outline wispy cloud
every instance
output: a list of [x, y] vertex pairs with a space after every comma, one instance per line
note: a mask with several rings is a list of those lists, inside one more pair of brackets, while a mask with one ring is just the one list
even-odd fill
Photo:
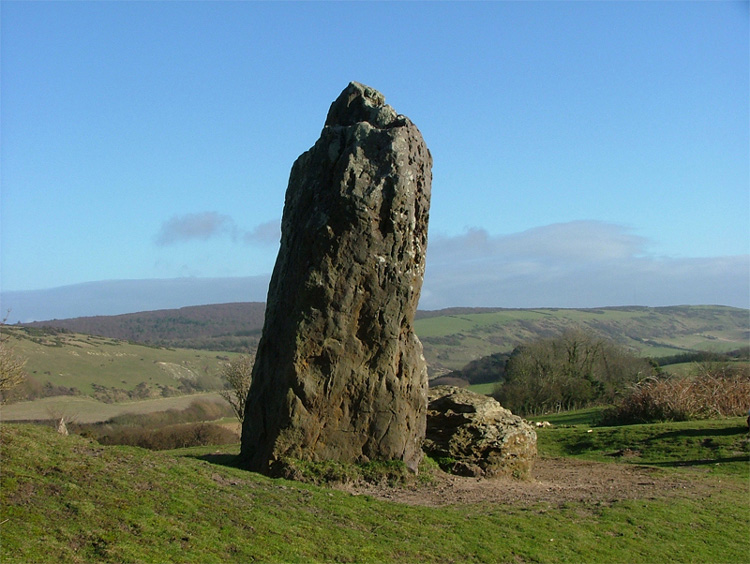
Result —
[[231, 217], [214, 212], [201, 212], [173, 217], [163, 223], [155, 240], [157, 245], [164, 246], [195, 240], [207, 240], [214, 237], [224, 235], [236, 236], [236, 225]]
[[203, 212], [180, 215], [176, 215], [161, 224], [160, 229], [155, 238], [155, 243], [160, 246], [165, 246], [192, 241], [206, 241], [213, 238], [228, 237], [235, 242], [243, 242], [247, 244], [261, 244], [265, 245], [278, 243], [280, 238], [280, 222], [276, 220], [263, 223], [248, 231], [241, 230], [232, 217], [212, 211]]
[[244, 242], [249, 243], [272, 244], [276, 244], [279, 242], [281, 235], [280, 220], [274, 220], [259, 225], [244, 234], [243, 237]]
[[525, 258], [536, 260], [577, 261], [608, 260], [636, 255], [645, 252], [648, 243], [646, 239], [633, 234], [621, 226], [595, 221], [576, 221], [537, 227], [523, 232], [501, 236], [490, 236], [485, 229], [474, 228], [461, 235], [453, 237], [437, 237], [430, 240], [429, 259], [433, 264], [454, 263], [458, 257], [462, 261], [477, 259], [498, 258], [513, 260]]
[[[590, 307], [622, 305], [640, 305], [715, 304], [750, 307], [750, 256], [682, 258], [656, 256], [650, 252], [650, 242], [624, 226], [598, 221], [578, 221], [537, 227], [520, 233], [494, 236], [482, 229], [471, 229], [461, 235], [450, 237], [432, 235], [428, 246], [427, 269], [419, 308], [426, 309], [459, 306], [535, 307]], [[156, 241], [159, 246], [228, 236], [235, 244], [264, 245], [278, 244], [280, 236], [279, 220], [266, 222], [246, 231], [239, 229], [231, 217], [213, 211], [173, 217], [163, 224]]]
[[432, 237], [428, 249], [427, 270], [420, 308], [431, 309], [461, 305], [471, 306], [528, 307], [591, 307], [607, 305], [662, 305], [712, 303], [750, 307], [750, 257], [746, 255], [729, 257], [685, 258], [657, 257], [648, 252], [649, 241], [632, 233], [624, 226], [592, 221], [578, 221], [540, 227], [512, 235], [492, 236], [482, 229], [473, 229], [454, 237]]

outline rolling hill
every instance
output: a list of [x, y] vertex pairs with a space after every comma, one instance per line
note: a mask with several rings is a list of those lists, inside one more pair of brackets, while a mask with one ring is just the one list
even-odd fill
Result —
[[422, 342], [433, 376], [462, 368], [469, 362], [491, 354], [511, 352], [518, 345], [539, 338], [559, 335], [568, 328], [577, 327], [592, 331], [630, 349], [640, 356], [656, 358], [691, 351], [706, 351], [723, 352], [748, 346], [750, 342], [750, 316], [747, 310], [721, 306], [677, 306], [656, 308], [642, 307], [619, 307], [592, 309], [570, 309], [464, 310], [447, 310], [441, 315], [430, 314], [417, 320], [416, 331]]
[[25, 386], [31, 397], [72, 395], [89, 396], [107, 403], [160, 398], [211, 390], [221, 389], [222, 385], [219, 375], [222, 365], [238, 355], [232, 352], [154, 347], [100, 336], [79, 334], [60, 329], [45, 329], [21, 326], [4, 326], [3, 332], [13, 350], [27, 361], [25, 368], [29, 378]]
[[[674, 306], [670, 307], [616, 307], [592, 309], [572, 309], [544, 308], [536, 309], [458, 308], [417, 312], [416, 331], [423, 343], [431, 377], [436, 377], [463, 367], [469, 362], [488, 355], [512, 351], [518, 345], [536, 338], [558, 335], [570, 327], [581, 327], [605, 336], [643, 356], [660, 357], [688, 351], [706, 350], [719, 352], [737, 349], [750, 344], [750, 312], [744, 309], [721, 306]], [[254, 352], [262, 329], [265, 304], [254, 302], [199, 306], [113, 316], [88, 317], [37, 322], [27, 327], [54, 327], [70, 331], [158, 346], [241, 352]]]
[[260, 302], [242, 302], [159, 310], [111, 316], [97, 316], [45, 321], [23, 324], [28, 327], [51, 327], [79, 333], [106, 337], [149, 345], [214, 350], [227, 350], [237, 352], [247, 352], [255, 350], [263, 327], [265, 304]]

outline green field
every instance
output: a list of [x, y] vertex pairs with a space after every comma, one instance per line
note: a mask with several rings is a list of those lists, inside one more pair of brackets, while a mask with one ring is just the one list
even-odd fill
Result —
[[572, 457], [601, 462], [610, 462], [627, 451], [627, 457], [622, 459], [621, 463], [641, 465], [645, 464], [680, 469], [699, 469], [702, 473], [737, 476], [750, 485], [750, 438], [745, 416], [715, 420], [667, 422], [616, 426], [596, 426], [602, 408], [589, 408], [580, 410], [530, 418], [534, 421], [548, 421], [554, 426], [538, 429], [540, 455], [546, 457]]
[[492, 383], [488, 383], [478, 384], [472, 385], [467, 388], [474, 392], [485, 395], [492, 395], [493, 392], [498, 383], [494, 382]]
[[237, 353], [150, 347], [102, 337], [63, 332], [51, 333], [32, 328], [4, 326], [2, 332], [10, 336], [9, 345], [21, 356], [27, 359], [26, 370], [30, 377], [40, 385], [48, 383], [54, 386], [77, 389], [82, 395], [94, 395], [97, 387], [121, 390], [127, 392], [135, 390], [139, 384], [145, 383], [148, 389], [144, 394], [149, 394], [153, 397], [178, 392], [185, 383], [194, 384], [205, 389], [219, 389], [221, 384], [218, 377], [222, 364], [237, 356]]
[[[27, 349], [29, 341], [19, 347], [30, 356], [33, 378], [81, 388], [84, 393], [95, 384], [126, 387], [139, 379], [139, 374], [147, 374], [153, 385], [170, 385], [170, 379], [181, 374], [206, 378], [219, 356], [232, 356], [226, 352], [216, 353], [204, 349], [241, 350], [253, 351], [262, 327], [263, 304], [225, 304], [128, 315], [42, 322], [26, 328], [11, 326], [10, 330], [26, 340], [36, 331], [38, 345], [46, 326], [55, 326], [75, 332], [106, 335], [112, 338], [72, 336], [71, 345], [77, 347], [64, 352], [51, 350], [56, 345], [65, 346], [65, 333], [60, 333], [46, 340], [46, 346]], [[656, 358], [696, 350], [719, 352], [734, 350], [750, 344], [750, 311], [743, 309], [719, 306], [677, 306], [673, 307], [619, 307], [592, 309], [496, 309], [490, 310], [463, 308], [418, 313], [414, 328], [422, 341], [431, 378], [462, 368], [469, 362], [490, 354], [511, 352], [516, 346], [543, 337], [555, 336], [572, 327], [593, 331], [641, 355]], [[125, 337], [176, 348], [175, 349], [138, 347], [113, 339]], [[194, 352], [178, 348], [186, 344], [201, 349]], [[100, 372], [109, 384], [97, 382]], [[80, 387], [76, 383], [79, 377], [84, 378]]]
[[[608, 462], [590, 462], [599, 473], [620, 470], [624, 463], [608, 454], [636, 440], [645, 445], [638, 468], [650, 465], [649, 480], [688, 485], [643, 497], [619, 497], [619, 483], [606, 498], [596, 500], [572, 497], [542, 501], [450, 503], [450, 490], [437, 492], [449, 504], [440, 506], [408, 505], [332, 489], [268, 478], [230, 466], [237, 447], [217, 447], [158, 453], [130, 447], [105, 447], [76, 436], [63, 437], [41, 426], [3, 424], [0, 428], [3, 468], [0, 478], [0, 561], [9, 563], [44, 562], [497, 562], [747, 562], [750, 549], [750, 506], [747, 502], [748, 468], [747, 432], [738, 418], [673, 427], [639, 426], [629, 438], [627, 428], [594, 429], [588, 434], [591, 412], [573, 414], [568, 420], [578, 424], [539, 430], [539, 451], [553, 461], [589, 458]], [[430, 488], [428, 481], [410, 488]], [[584, 445], [576, 437], [591, 439]]]
[[568, 328], [575, 327], [591, 330], [632, 350], [638, 355], [655, 358], [695, 350], [723, 352], [748, 346], [750, 342], [750, 317], [747, 310], [717, 306], [682, 306], [658, 308], [633, 307], [590, 309], [531, 309], [437, 315], [419, 318], [415, 324], [415, 329], [423, 344], [432, 376], [462, 368], [470, 361], [498, 352], [510, 352], [517, 346], [540, 337], [558, 335]]
[[133, 414], [154, 413], [169, 410], [181, 410], [186, 408], [193, 402], [197, 400], [207, 400], [225, 403], [217, 391], [146, 400], [111, 403], [104, 403], [87, 396], [57, 396], [4, 405], [0, 411], [0, 421], [6, 422], [13, 421], [40, 421], [64, 417], [67, 422], [84, 423], [92, 423], [101, 422], [123, 414]]
[[[223, 364], [238, 356], [234, 352], [148, 346], [115, 339], [36, 327], [2, 326], [15, 351], [27, 359], [26, 369], [37, 390], [44, 386], [56, 388], [38, 395], [58, 395], [75, 388], [77, 396], [63, 396], [5, 407], [0, 415], [4, 420], [46, 418], [52, 413], [77, 414], [81, 421], [104, 420], [123, 411], [113, 404], [127, 404], [127, 410], [154, 409], [156, 399], [220, 389], [219, 373]], [[577, 327], [594, 331], [642, 355], [660, 357], [698, 350], [718, 352], [738, 349], [749, 344], [750, 319], [748, 310], [717, 306], [683, 306], [659, 308], [640, 307], [591, 309], [453, 310], [420, 313], [414, 326], [423, 343], [430, 376], [434, 377], [462, 368], [471, 361], [490, 354], [511, 351], [520, 344], [562, 333], [566, 328]], [[226, 321], [227, 311], [236, 312], [236, 304], [229, 308], [206, 306], [200, 308], [200, 323], [191, 318], [180, 324], [184, 310], [168, 311], [170, 323], [148, 324], [150, 338], [169, 343], [176, 326], [180, 342], [205, 339], [209, 342], [223, 342], [222, 332], [244, 333], [239, 318]], [[89, 320], [98, 322], [103, 330], [113, 323], [122, 331], [122, 316]], [[674, 374], [689, 374], [695, 370], [695, 363], [665, 367]], [[483, 384], [471, 388], [481, 393], [491, 393], [495, 384]], [[137, 334], [137, 322], [128, 317], [129, 329]], [[260, 313], [247, 318], [257, 325]], [[149, 400], [141, 408], [136, 400]], [[92, 402], [84, 396], [90, 396], [100, 401]], [[201, 332], [194, 336], [188, 329]]]

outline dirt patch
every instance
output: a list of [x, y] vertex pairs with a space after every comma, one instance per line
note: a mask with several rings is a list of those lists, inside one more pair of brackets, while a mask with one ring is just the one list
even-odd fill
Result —
[[436, 472], [431, 483], [398, 487], [368, 484], [346, 485], [338, 487], [355, 495], [366, 495], [376, 498], [410, 505], [439, 506], [481, 503], [491, 503], [533, 505], [539, 503], [560, 504], [573, 501], [609, 503], [626, 499], [649, 499], [689, 495], [707, 495], [712, 486], [703, 480], [691, 480], [657, 468], [642, 466], [611, 463], [599, 463], [563, 458], [559, 459], [538, 459], [534, 464], [531, 481], [523, 481], [507, 478], [491, 479], [462, 477]]

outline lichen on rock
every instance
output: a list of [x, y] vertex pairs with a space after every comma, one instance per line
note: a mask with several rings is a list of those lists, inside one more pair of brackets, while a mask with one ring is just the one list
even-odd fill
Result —
[[505, 476], [529, 478], [532, 465], [537, 454], [536, 433], [531, 425], [518, 416], [513, 414], [493, 398], [466, 389], [449, 386], [437, 386], [429, 390], [428, 415], [426, 437], [424, 445], [425, 451], [434, 458], [452, 461], [450, 470], [458, 474], [489, 478]]

